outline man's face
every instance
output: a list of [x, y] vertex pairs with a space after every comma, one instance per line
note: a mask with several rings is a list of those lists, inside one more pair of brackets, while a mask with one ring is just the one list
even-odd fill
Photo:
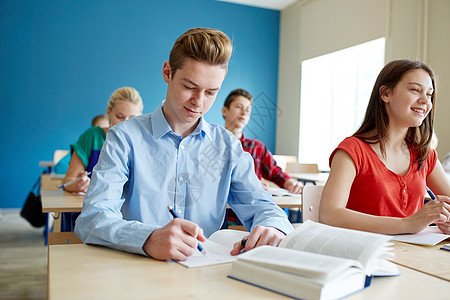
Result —
[[252, 105], [251, 101], [247, 98], [243, 96], [237, 96], [230, 105], [230, 108], [224, 107], [222, 111], [225, 121], [225, 127], [232, 129], [237, 128], [243, 129], [248, 123], [250, 118], [251, 111]]
[[219, 90], [226, 75], [226, 70], [219, 66], [186, 58], [183, 67], [179, 69], [173, 75], [170, 69], [170, 64], [165, 61], [163, 69], [163, 78], [168, 84], [166, 99], [163, 109], [164, 114], [168, 122], [174, 131], [180, 134], [193, 130], [197, 125], [199, 118], [207, 112], [213, 104]]

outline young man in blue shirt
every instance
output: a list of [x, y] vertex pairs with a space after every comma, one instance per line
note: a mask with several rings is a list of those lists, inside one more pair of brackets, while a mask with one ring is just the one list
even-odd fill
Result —
[[[109, 129], [98, 163], [93, 172], [93, 176], [83, 206], [83, 210], [76, 223], [75, 233], [85, 243], [99, 244], [120, 250], [148, 255], [156, 259], [185, 260], [195, 252], [199, 241], [205, 241], [207, 236], [220, 229], [224, 220], [227, 202], [250, 232], [245, 247], [245, 251], [261, 245], [278, 245], [284, 235], [293, 230], [284, 213], [273, 201], [270, 195], [264, 191], [255, 173], [251, 156], [243, 151], [239, 141], [229, 132], [221, 126], [209, 124], [203, 116], [211, 107], [226, 75], [228, 63], [232, 50], [231, 40], [224, 33], [213, 29], [197, 28], [187, 31], [177, 39], [170, 54], [169, 61], [163, 62], [163, 80], [168, 84], [166, 100], [152, 113], [131, 119]], [[171, 205], [182, 218], [173, 219], [167, 208]], [[237, 254], [244, 248], [238, 240], [230, 254]]]

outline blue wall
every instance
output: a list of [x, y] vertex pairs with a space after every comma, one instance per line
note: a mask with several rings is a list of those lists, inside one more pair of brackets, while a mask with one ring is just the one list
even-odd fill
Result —
[[208, 0], [164, 0], [158, 1], [136, 0], [125, 1], [121, 0], [52, 0], [1, 0], [0, 5], [0, 69], [1, 147], [2, 171], [0, 177], [2, 196], [0, 202], [0, 208], [12, 208], [21, 207], [34, 181], [43, 169], [38, 166], [39, 160], [52, 160], [54, 149], [67, 149], [89, 125], [93, 116], [106, 112], [106, 104], [111, 93], [117, 88], [123, 86], [133, 86], [140, 92], [144, 102], [144, 114], [153, 111], [165, 97], [166, 87], [161, 75], [162, 66], [168, 55], [175, 39], [186, 30], [193, 27], [210, 27], [222, 30], [232, 38], [235, 48], [229, 67], [229, 71], [214, 105], [206, 115], [206, 119], [212, 123], [224, 124], [220, 111], [226, 96], [233, 88], [245, 88], [254, 94], [255, 102], [251, 121], [244, 132], [249, 137], [260, 139], [274, 152], [275, 140], [279, 26], [279, 11], [269, 10]]

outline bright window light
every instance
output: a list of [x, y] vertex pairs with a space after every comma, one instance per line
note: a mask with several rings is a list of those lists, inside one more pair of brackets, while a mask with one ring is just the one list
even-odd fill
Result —
[[351, 135], [358, 129], [362, 122], [373, 85], [379, 72], [384, 65], [385, 39], [382, 38], [318, 57], [303, 61], [301, 65], [301, 94], [300, 117], [299, 162], [304, 163], [318, 163], [320, 170], [329, 170], [328, 158], [331, 153], [344, 138]]

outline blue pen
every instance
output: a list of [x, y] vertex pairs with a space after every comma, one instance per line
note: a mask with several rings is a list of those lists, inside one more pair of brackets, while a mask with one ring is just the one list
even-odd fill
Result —
[[[74, 183], [78, 181], [84, 177], [84, 175], [79, 177], [78, 177], [66, 183], [59, 187], [59, 189], [62, 189], [69, 185]], [[92, 172], [87, 172], [86, 176], [90, 175], [91, 173]]]
[[433, 192], [426, 186], [425, 185], [426, 189], [427, 192], [431, 198], [435, 203], [439, 203], [439, 202]]
[[[168, 206], [169, 211], [175, 219], [176, 218], [182, 218], [174, 211], [172, 206]], [[197, 248], [204, 256], [208, 256], [207, 255], [206, 251], [205, 251], [200, 243], [198, 243]]]

